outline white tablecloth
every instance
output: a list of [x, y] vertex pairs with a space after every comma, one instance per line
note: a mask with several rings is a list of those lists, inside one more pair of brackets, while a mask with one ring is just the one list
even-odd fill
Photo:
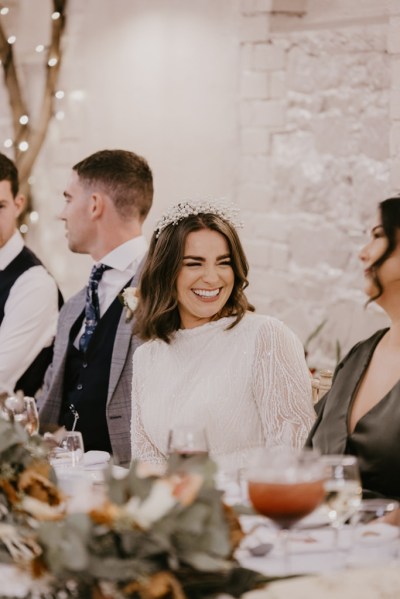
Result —
[[[253, 533], [246, 536], [236, 555], [242, 566], [270, 576], [301, 574], [299, 578], [272, 583], [264, 590], [247, 593], [242, 599], [286, 599], [290, 597], [297, 599], [356, 599], [400, 599], [399, 529], [379, 522], [362, 528], [352, 529], [347, 526], [339, 535], [339, 551], [334, 551], [334, 536], [330, 527], [306, 528], [291, 532], [289, 539], [289, 571], [283, 571], [283, 557], [279, 545], [276, 541], [276, 531], [270, 526], [258, 526]], [[29, 592], [44, 593], [48, 590], [48, 578], [33, 581], [28, 572], [20, 570], [12, 565], [0, 564], [1, 597], [25, 598]], [[253, 557], [248, 549], [260, 543], [271, 543], [273, 549], [264, 557]], [[240, 519], [245, 532], [252, 530], [256, 524], [267, 521], [258, 516], [245, 516]], [[313, 577], [303, 576], [313, 572]]]
[[307, 576], [274, 582], [259, 590], [249, 592], [243, 595], [241, 599], [400, 599], [400, 571], [399, 564], [395, 564], [391, 567], [351, 570], [315, 576]]
[[[236, 554], [237, 558], [244, 567], [258, 571], [267, 576], [282, 576], [298, 574], [321, 573], [352, 568], [386, 566], [399, 558], [400, 549], [399, 542], [399, 528], [383, 523], [376, 523], [361, 527], [353, 528], [349, 526], [344, 527], [339, 533], [338, 551], [335, 547], [335, 538], [333, 530], [327, 526], [316, 528], [303, 528], [289, 532], [288, 549], [288, 558], [286, 565], [282, 552], [282, 545], [277, 538], [277, 533], [272, 526], [260, 526], [255, 529], [256, 524], [268, 521], [259, 517], [247, 516], [241, 518], [242, 525], [245, 532], [250, 531], [255, 528], [254, 532], [245, 538]], [[272, 549], [267, 555], [260, 557], [253, 557], [248, 549], [261, 543], [272, 544]]]

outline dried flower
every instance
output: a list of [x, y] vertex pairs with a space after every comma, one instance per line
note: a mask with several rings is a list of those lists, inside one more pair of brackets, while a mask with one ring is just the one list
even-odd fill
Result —
[[27, 468], [21, 475], [18, 482], [18, 489], [27, 495], [51, 506], [58, 505], [62, 502], [63, 497], [58, 488], [47, 478], [33, 469], [34, 468]]

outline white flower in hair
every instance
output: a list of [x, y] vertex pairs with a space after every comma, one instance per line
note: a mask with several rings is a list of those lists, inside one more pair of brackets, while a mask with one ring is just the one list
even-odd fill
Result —
[[157, 239], [163, 230], [170, 225], [176, 225], [181, 221], [191, 216], [201, 214], [212, 214], [220, 217], [236, 228], [243, 227], [242, 223], [238, 219], [239, 209], [232, 204], [220, 200], [214, 201], [205, 200], [201, 201], [187, 201], [181, 202], [169, 209], [161, 218], [158, 222], [155, 229]]

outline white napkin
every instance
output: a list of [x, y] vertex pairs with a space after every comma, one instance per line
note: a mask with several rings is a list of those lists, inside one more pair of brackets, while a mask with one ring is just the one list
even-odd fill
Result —
[[95, 450], [91, 450], [84, 453], [84, 467], [89, 470], [92, 469], [104, 468], [110, 460], [110, 454], [105, 451]]

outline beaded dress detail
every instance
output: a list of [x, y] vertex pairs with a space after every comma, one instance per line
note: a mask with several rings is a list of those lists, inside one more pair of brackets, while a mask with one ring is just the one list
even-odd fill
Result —
[[192, 329], [179, 329], [170, 344], [160, 340], [149, 341], [136, 350], [133, 360], [132, 409], [131, 439], [133, 459], [162, 463], [166, 456], [168, 431], [178, 425], [194, 425], [206, 428], [211, 456], [226, 468], [237, 468], [245, 465], [248, 452], [256, 447], [276, 445], [302, 447], [315, 417], [311, 397], [311, 378], [305, 362], [303, 347], [295, 334], [276, 318], [248, 313], [237, 325], [226, 331], [235, 317], [223, 318]]

